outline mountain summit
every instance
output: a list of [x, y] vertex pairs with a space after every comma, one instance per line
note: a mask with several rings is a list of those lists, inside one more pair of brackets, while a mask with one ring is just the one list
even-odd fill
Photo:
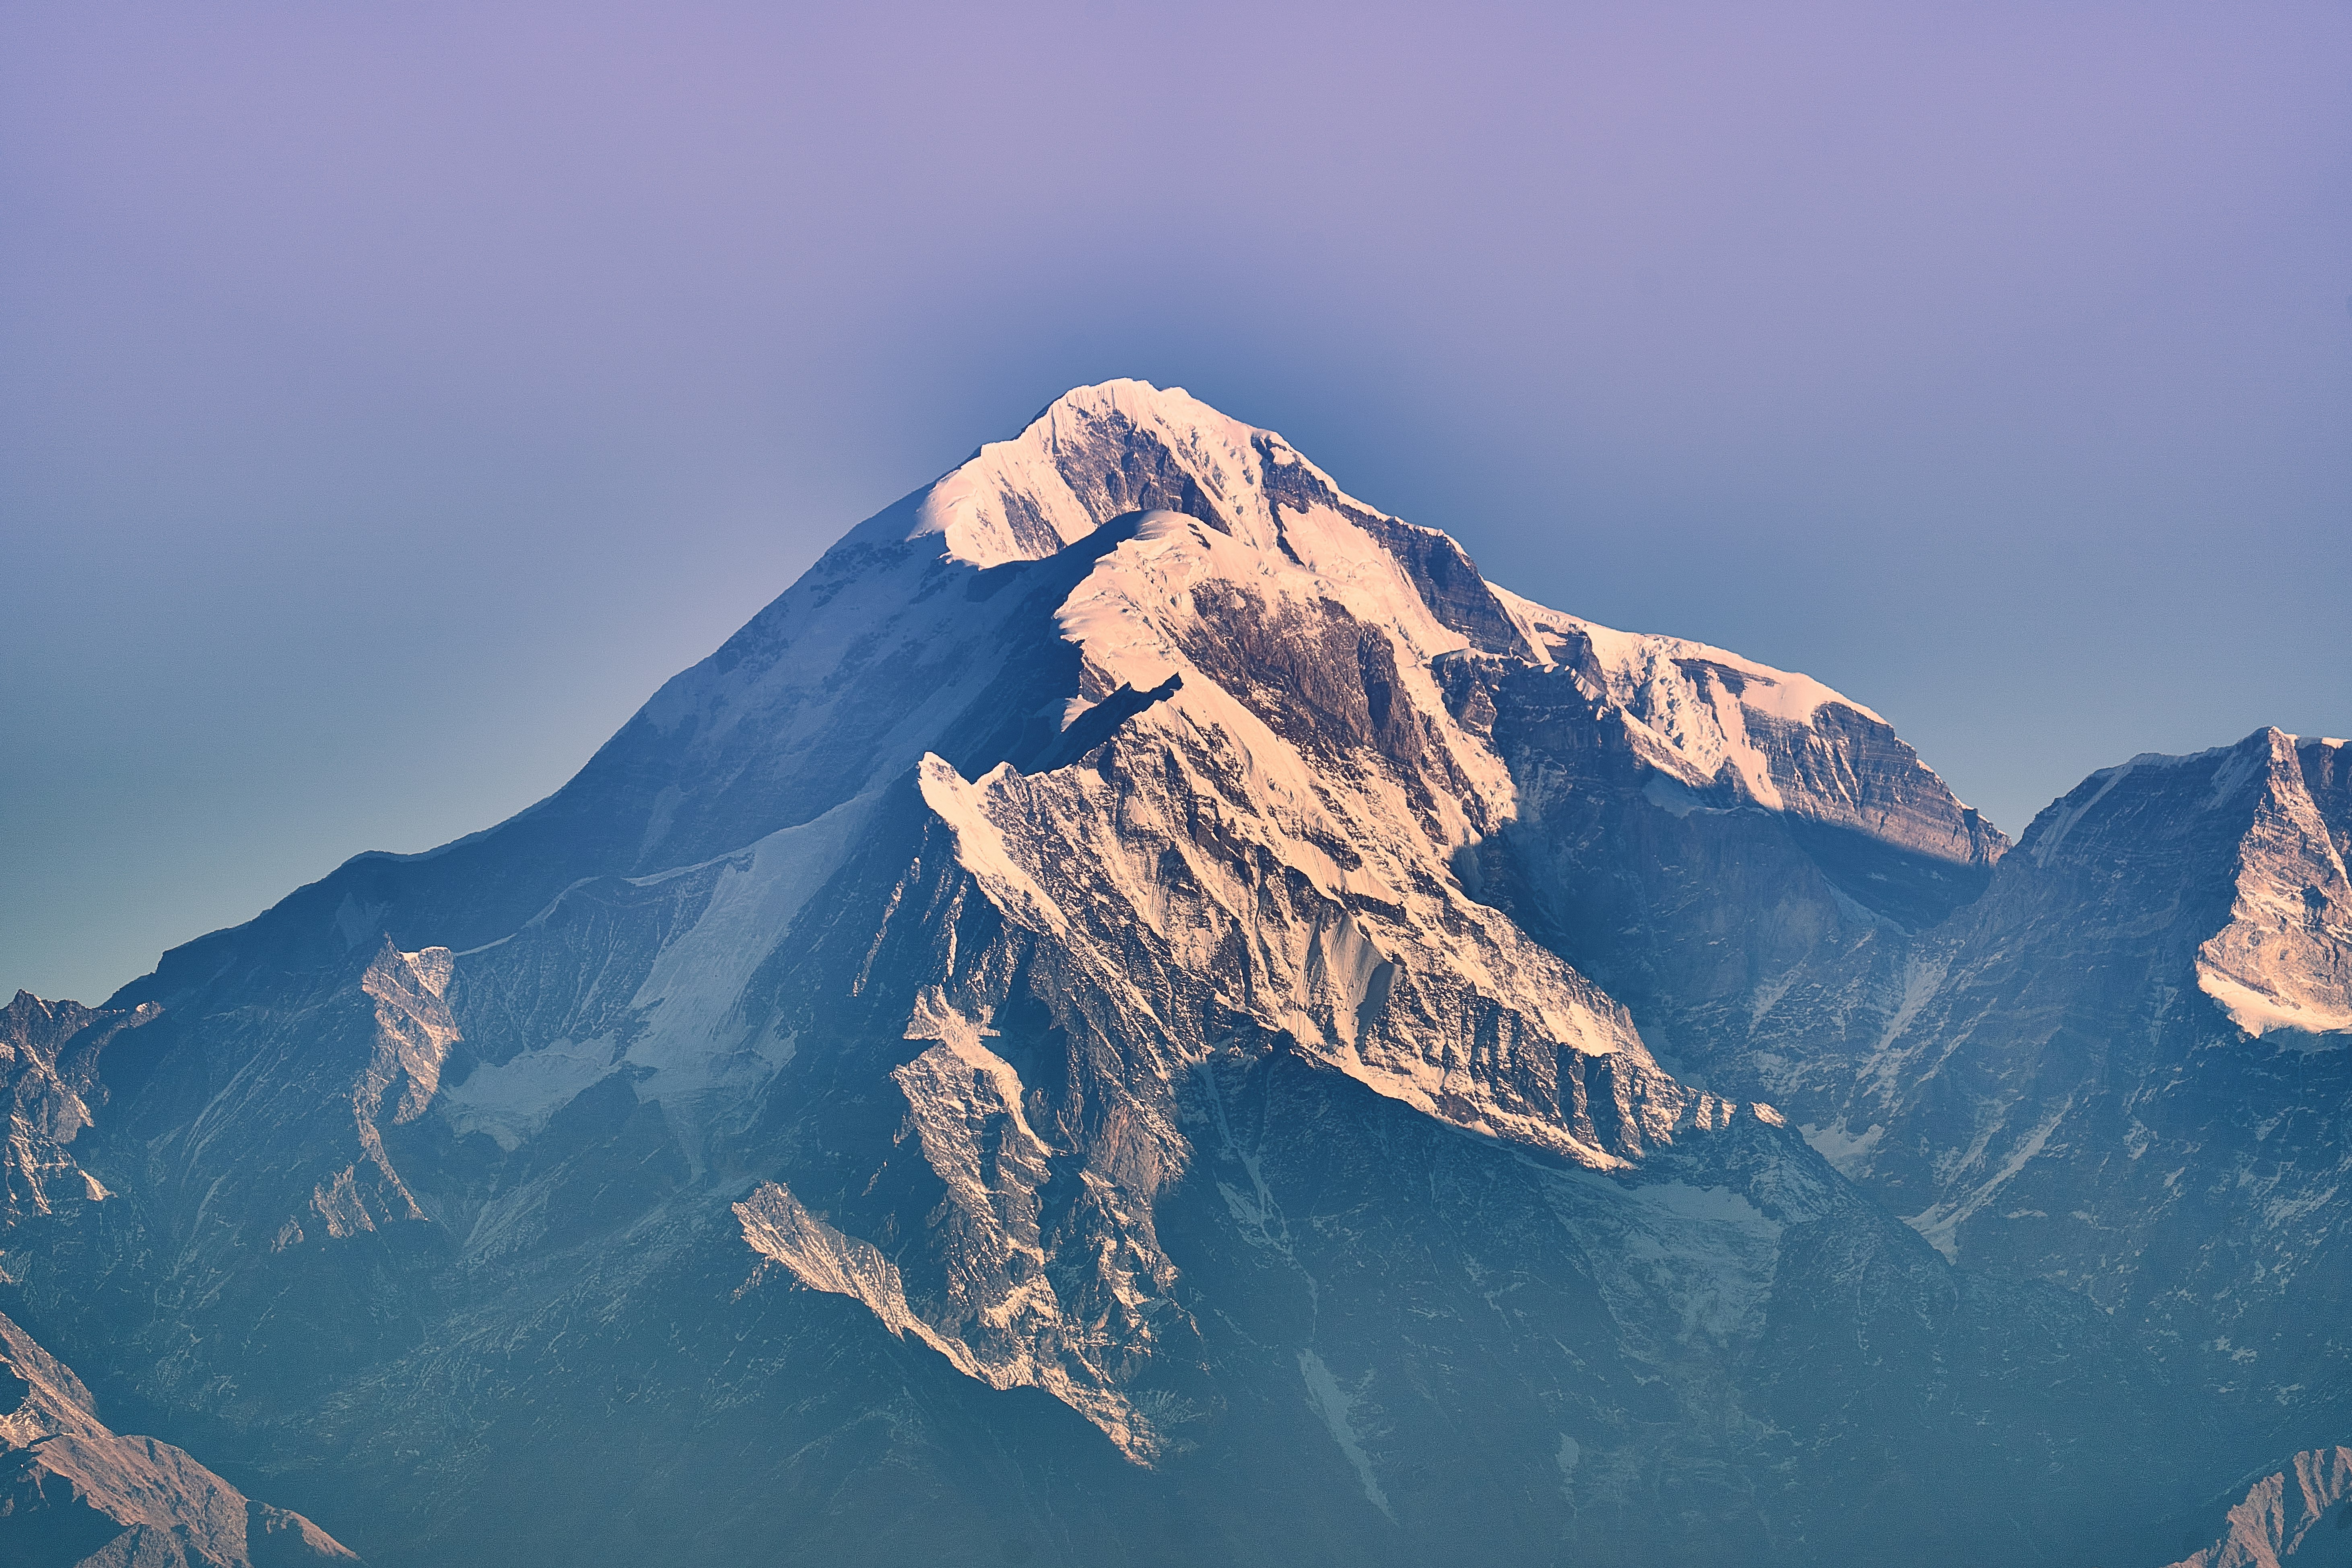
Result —
[[[505, 823], [423, 856], [362, 855], [246, 925], [190, 942], [110, 1002], [104, 1042], [16, 1069], [20, 1100], [55, 1106], [0, 1233], [1, 1304], [91, 1386], [380, 1562], [1436, 1562], [1554, 1563], [1959, 1562], [2133, 1542], [2202, 1449], [2131, 1456], [2112, 1436], [2179, 1418], [2162, 1361], [2065, 1280], [1963, 1271], [1868, 1189], [1853, 1085], [1937, 993], [1924, 976], [2018, 858], [1876, 714], [1819, 682], [1695, 642], [1610, 630], [1490, 585], [1454, 539], [1366, 507], [1280, 437], [1139, 382], [1062, 396], [1022, 431], [856, 527], [713, 656], [665, 685], [561, 792]], [[2270, 937], [2215, 947], [2211, 973], [2284, 998]], [[2277, 889], [2242, 881], [2256, 926]]]

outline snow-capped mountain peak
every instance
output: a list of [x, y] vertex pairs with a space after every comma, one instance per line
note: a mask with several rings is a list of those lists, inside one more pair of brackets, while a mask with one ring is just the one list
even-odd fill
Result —
[[[362, 856], [257, 920], [167, 954], [121, 1078], [124, 1132], [101, 1146], [139, 1205], [69, 1201], [64, 1179], [26, 1222], [126, 1227], [102, 1247], [59, 1245], [169, 1303], [142, 1319], [163, 1398], [266, 1434], [274, 1463], [367, 1445], [448, 1455], [441, 1495], [370, 1503], [392, 1534], [505, 1518], [515, 1443], [555, 1420], [567, 1444], [646, 1440], [738, 1455], [737, 1425], [805, 1426], [779, 1496], [876, 1474], [963, 1475], [998, 1452], [1023, 1475], [1076, 1478], [1081, 1491], [1186, 1486], [1232, 1455], [1283, 1452], [1280, 1501], [1213, 1470], [1231, 1518], [1287, 1531], [1296, 1497], [1365, 1561], [1430, 1561], [1459, 1538], [1460, 1499], [1500, 1485], [1490, 1516], [1543, 1555], [1567, 1540], [1622, 1557], [1633, 1499], [1726, 1475], [1787, 1540], [1830, 1542], [1845, 1525], [1798, 1525], [1778, 1499], [1797, 1431], [1864, 1434], [1825, 1462], [1858, 1487], [1930, 1383], [2014, 1403], [2013, 1301], [1948, 1284], [1934, 1251], [1889, 1215], [1873, 1214], [1773, 1104], [1820, 1099], [1846, 1043], [1901, 1030], [1916, 941], [1968, 903], [2004, 846], [1874, 713], [1808, 678], [1692, 640], [1617, 632], [1487, 584], [1462, 546], [1355, 500], [1275, 434], [1137, 381], [1082, 389], [850, 532], [711, 658], [672, 680], [556, 795], [501, 826], [420, 857]], [[1831, 1420], [1773, 1369], [1822, 1364], [1871, 1392]], [[2069, 1311], [2035, 1310], [2037, 1343], [2092, 1333]], [[1678, 1525], [1664, 1561], [1734, 1540]], [[1061, 1479], [1013, 1479], [1010, 1495], [1063, 1498]]]
[[1116, 380], [1069, 391], [1047, 405], [1013, 438], [988, 444], [932, 485], [865, 525], [860, 533], [871, 541], [939, 539], [944, 558], [983, 568], [1045, 557], [1080, 541], [1110, 518], [1159, 505], [1196, 516], [1255, 546], [1271, 546], [1277, 535], [1268, 496], [1268, 470], [1300, 467], [1317, 484], [1337, 489], [1281, 437], [1229, 417], [1176, 387], [1163, 390], [1139, 380]]

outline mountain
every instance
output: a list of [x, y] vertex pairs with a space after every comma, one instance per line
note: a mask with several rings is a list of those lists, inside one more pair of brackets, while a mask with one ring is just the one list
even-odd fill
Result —
[[119, 1436], [98, 1420], [89, 1394], [72, 1372], [42, 1351], [13, 1321], [0, 1315], [0, 1397], [16, 1405], [0, 1421], [0, 1455], [8, 1465], [5, 1492], [0, 1492], [0, 1542], [8, 1562], [28, 1568], [153, 1564], [155, 1568], [292, 1568], [298, 1564], [356, 1563], [359, 1560], [305, 1517], [248, 1499], [178, 1447], [147, 1438]]
[[[1874, 713], [1816, 681], [1697, 643], [1612, 631], [1493, 587], [1454, 540], [1358, 502], [1287, 443], [1176, 393], [1127, 381], [1083, 390], [851, 532], [712, 657], [668, 683], [559, 793], [504, 824], [422, 856], [362, 855], [245, 925], [177, 948], [105, 1009], [109, 1032], [42, 1058], [0, 1248], [0, 1306], [87, 1377], [99, 1400], [322, 1521], [374, 1563], [1720, 1563], [2159, 1560], [2170, 1500], [2285, 1448], [2242, 1398], [2098, 1289], [1942, 1208], [1977, 1154], [2082, 1064], [2008, 1071], [1969, 996], [2017, 1025], [1999, 946], [2069, 863], [2039, 821], [2014, 852]], [[2198, 956], [2236, 1007], [2328, 1008], [2327, 926], [2285, 930], [2322, 805], [2260, 816], [2275, 866], [2149, 850], [2194, 884], [2235, 878]], [[2045, 906], [2079, 943], [2138, 941], [2137, 904], [2084, 910], [2080, 876]], [[2152, 1453], [2116, 1443], [2117, 1431], [2180, 1433]]]
[[2278, 1568], [2288, 1562], [2305, 1568], [2352, 1563], [2352, 1507], [2341, 1506], [2352, 1493], [2352, 1449], [2338, 1447], [2297, 1453], [2284, 1468], [2251, 1481], [2242, 1499], [2227, 1510], [2222, 1533], [2212, 1543], [2173, 1564], [2169, 1568]]
[[[0, 1315], [0, 1541], [5, 1562], [29, 1568], [121, 1564], [157, 1568], [248, 1568], [358, 1561], [307, 1518], [247, 1498], [178, 1447], [146, 1438], [119, 1436], [99, 1419], [93, 1399], [79, 1379], [4, 1315]], [[21, 991], [0, 1015], [0, 1085], [10, 1100], [10, 1136], [1, 1193], [0, 1234], [15, 1243], [20, 1221], [69, 1205], [102, 1202], [111, 1194], [73, 1160], [69, 1145], [90, 1121], [92, 1098], [101, 1098], [95, 1068], [101, 1049], [122, 1031], [153, 1021], [157, 1010], [95, 1011], [71, 1004], [48, 1005]], [[0, 1271], [16, 1260], [14, 1246], [0, 1254]]]
[[1686, 1077], [1778, 1104], [1805, 1125], [1831, 1121], [1910, 993], [1920, 938], [1981, 894], [2009, 846], [2000, 831], [1958, 800], [1879, 716], [1811, 681], [1677, 639], [1634, 637], [1523, 605], [1549, 661], [1455, 656], [1440, 662], [1456, 707], [1505, 762], [1519, 789], [1516, 810], [1470, 851], [1468, 872], [1482, 896], [1633, 1010], [1644, 1037]]
[[2344, 866], [2352, 843], [2352, 746], [2263, 730], [2233, 746], [2185, 757], [2147, 755], [2096, 773], [2038, 816], [1979, 900], [1912, 957], [1916, 999], [1855, 1085], [1837, 1125], [1847, 1169], [1963, 1266], [2074, 1289], [2144, 1336], [2178, 1378], [2205, 1387], [2248, 1435], [2231, 1447], [2233, 1468], [2321, 1433], [2352, 1430], [2345, 1305], [2352, 1280], [2342, 1194], [2352, 1166], [2352, 892]]

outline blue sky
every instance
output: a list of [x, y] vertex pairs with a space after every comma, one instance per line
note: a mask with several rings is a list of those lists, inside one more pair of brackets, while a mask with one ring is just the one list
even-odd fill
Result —
[[1958, 790], [2012, 832], [2085, 772], [2138, 752], [2219, 745], [2262, 725], [2352, 734], [2352, 14], [2340, 5], [1342, 7], [1111, 5], [1019, 7], [14, 6], [0, 20], [0, 985], [96, 1000], [178, 942], [249, 915], [359, 849], [421, 849], [506, 816], [556, 786], [666, 676], [706, 653], [848, 527], [1077, 383], [1138, 374], [1283, 431], [1359, 495], [1462, 538], [1494, 579], [1604, 623], [1696, 637], [1815, 675], [1885, 713]]

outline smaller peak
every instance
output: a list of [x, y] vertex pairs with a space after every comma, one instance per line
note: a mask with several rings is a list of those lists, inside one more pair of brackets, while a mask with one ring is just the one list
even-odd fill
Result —
[[2186, 753], [2147, 752], [2092, 773], [2039, 814], [2022, 839], [2036, 865], [2049, 865], [2069, 840], [2079, 841], [2098, 830], [2096, 825], [2129, 802], [2136, 809], [2152, 803], [2183, 819], [2203, 813], [2231, 812], [2241, 820], [2265, 801], [2305, 792], [2298, 736], [2267, 725], [2231, 743]]
[[2237, 742], [2218, 750], [2235, 752], [2266, 752], [2282, 757], [2289, 755], [2303, 742], [2304, 738], [2274, 725], [2266, 725], [2249, 733]]
[[2286, 731], [2275, 726], [2271, 726], [2240, 742], [2240, 746], [2251, 749], [2263, 749], [2264, 743], [2273, 759], [2283, 763], [2294, 760], [2301, 753], [2317, 750], [2335, 751], [2352, 744], [2344, 738], [2305, 734]]

